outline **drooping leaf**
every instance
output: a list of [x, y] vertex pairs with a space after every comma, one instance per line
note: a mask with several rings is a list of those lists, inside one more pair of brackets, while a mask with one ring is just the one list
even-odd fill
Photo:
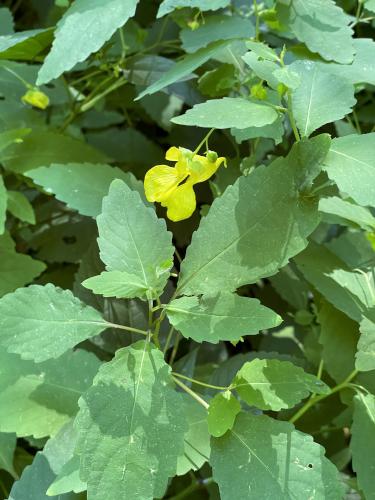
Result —
[[315, 376], [306, 372], [301, 368], [287, 361], [280, 361], [276, 359], [255, 359], [244, 364], [235, 377], [231, 386], [236, 390], [242, 399], [252, 406], [255, 406], [261, 409], [278, 411], [281, 409], [290, 408], [294, 406], [311, 393], [325, 394], [329, 391], [329, 387]]
[[357, 323], [327, 302], [324, 302], [318, 313], [318, 319], [321, 327], [319, 341], [322, 346], [322, 359], [324, 362], [324, 368], [337, 383], [340, 383], [347, 378], [354, 369], [354, 358], [356, 351], [359, 334]]
[[117, 167], [113, 167], [103, 164], [78, 163], [74, 164], [53, 164], [48, 167], [41, 167], [37, 169], [28, 171], [26, 175], [32, 179], [37, 184], [41, 186], [48, 192], [55, 194], [56, 198], [84, 215], [95, 217], [101, 212], [102, 202], [103, 197], [107, 194], [111, 183], [115, 179], [121, 179], [132, 189], [137, 191], [144, 199], [144, 193], [143, 184], [139, 181], [129, 172], [124, 172]]
[[188, 426], [187, 430], [184, 437], [184, 449], [182, 454], [178, 456], [177, 463], [177, 475], [183, 475], [192, 470], [197, 470], [201, 468], [203, 464], [209, 460], [210, 452], [210, 435], [208, 431], [207, 416], [207, 410], [188, 395], [184, 393], [183, 397], [184, 405], [184, 411]]
[[24, 361], [17, 355], [7, 353], [1, 349], [0, 354], [1, 359], [0, 372], [1, 376], [0, 385], [0, 432], [13, 432], [22, 437], [32, 435], [37, 438], [53, 435], [78, 411], [78, 398], [91, 384], [100, 364], [99, 360], [92, 354], [79, 349], [75, 353], [69, 351], [56, 360], [51, 360], [37, 364], [30, 361]]
[[341, 191], [347, 194], [360, 205], [369, 206], [375, 206], [375, 133], [370, 133], [361, 135], [350, 135], [334, 139], [329, 152], [324, 163], [327, 174], [337, 185]]
[[375, 229], [375, 218], [368, 209], [337, 197], [329, 197], [327, 198], [322, 198], [319, 203], [319, 211], [325, 215], [324, 220], [334, 223], [351, 226], [358, 226], [364, 230], [371, 231]]
[[375, 309], [370, 310], [362, 321], [360, 325], [360, 330], [361, 334], [358, 343], [356, 357], [355, 366], [358, 371], [368, 371], [375, 370]]
[[32, 60], [46, 48], [51, 43], [53, 36], [53, 29], [37, 29], [33, 30], [23, 31], [0, 37], [0, 59], [13, 60]]
[[179, 125], [194, 126], [209, 128], [224, 129], [229, 128], [244, 129], [250, 127], [262, 127], [276, 121], [278, 114], [272, 107], [263, 104], [259, 104], [243, 98], [237, 98], [225, 97], [220, 99], [213, 99], [196, 105], [184, 114], [174, 118], [170, 121]]
[[205, 341], [215, 343], [223, 340], [232, 341], [238, 341], [242, 336], [256, 334], [261, 330], [278, 326], [282, 320], [277, 314], [261, 305], [257, 299], [251, 299], [232, 294], [223, 293], [213, 297], [184, 297], [171, 301], [166, 308], [168, 317], [172, 325], [186, 337], [190, 337], [197, 342]]
[[46, 267], [43, 262], [33, 259], [28, 255], [18, 253], [13, 249], [0, 248], [0, 297], [8, 293], [13, 292], [18, 288], [26, 285], [30, 283], [44, 271]]
[[176, 474], [177, 457], [183, 454], [186, 425], [184, 415], [184, 407], [182, 397], [174, 389], [168, 366], [164, 361], [162, 353], [148, 342], [140, 341], [130, 347], [118, 350], [114, 359], [101, 367], [92, 387], [80, 400], [80, 410], [75, 423], [79, 433], [77, 452], [81, 455], [81, 478], [87, 482], [89, 496], [94, 500], [103, 499], [111, 490], [111, 495], [117, 498], [127, 498], [138, 499], [153, 498], [155, 491], [161, 492], [166, 486], [168, 478]]
[[86, 339], [98, 334], [107, 328], [108, 324], [102, 317], [97, 310], [80, 302], [69, 290], [63, 290], [51, 284], [45, 286], [33, 285], [26, 288], [21, 288], [13, 293], [5, 295], [0, 301], [0, 344], [7, 348], [8, 352], [17, 353], [24, 359], [30, 359], [39, 362], [52, 358], [57, 358], [66, 351]]
[[230, 4], [230, 0], [163, 0], [160, 5], [157, 15], [158, 18], [162, 17], [175, 9], [178, 9], [183, 7], [198, 8], [202, 11], [215, 10], [226, 7]]
[[324, 449], [313, 441], [312, 437], [295, 430], [291, 423], [278, 421], [264, 415], [258, 416], [242, 413], [237, 418], [233, 429], [220, 438], [212, 438], [211, 443], [212, 450], [210, 459], [210, 463], [213, 469], [213, 476], [219, 487], [222, 500], [232, 500], [234, 488], [238, 498], [263, 498], [266, 491], [269, 498], [288, 500], [299, 498], [320, 498], [336, 500], [341, 500], [343, 491], [339, 481], [337, 469], [324, 455]]
[[353, 59], [354, 51], [352, 35], [353, 31], [349, 26], [350, 18], [333, 0], [311, 0], [307, 3], [303, 0], [292, 0], [288, 3], [280, 2], [277, 3], [277, 13], [282, 23], [287, 25], [294, 35], [301, 41], [313, 52], [317, 52], [324, 58], [329, 61], [333, 60], [343, 64], [349, 64]]
[[10, 145], [4, 152], [0, 154], [0, 161], [4, 164], [5, 168], [17, 173], [23, 173], [41, 166], [48, 166], [54, 163], [85, 162], [100, 163], [106, 162], [106, 157], [101, 153], [90, 146], [79, 140], [65, 135], [50, 131], [42, 131], [36, 130], [25, 137], [21, 143]]
[[249, 18], [242, 17], [233, 15], [229, 16], [223, 15], [215, 15], [207, 18], [207, 20], [197, 30], [191, 30], [190, 28], [186, 28], [181, 31], [180, 36], [184, 50], [189, 53], [194, 52], [201, 48], [206, 46], [211, 43], [220, 40], [228, 40], [236, 38], [249, 38], [253, 37], [255, 32], [253, 24]]
[[[314, 229], [318, 223], [317, 204], [313, 199], [306, 200], [299, 196], [299, 186], [304, 182], [309, 181], [316, 176], [329, 148], [329, 139], [325, 136], [320, 136], [310, 141], [303, 141], [294, 146], [289, 156], [284, 159], [278, 159], [266, 168], [259, 167], [247, 177], [241, 177], [233, 186], [229, 186], [221, 197], [214, 201], [207, 216], [202, 220], [199, 229], [194, 234], [181, 267], [181, 273], [178, 285], [179, 292], [186, 294], [213, 294], [223, 291], [233, 291], [243, 284], [252, 283], [263, 277], [273, 275], [288, 262], [289, 258], [298, 253], [307, 245], [307, 237]], [[217, 229], [226, 228], [222, 232]]]
[[174, 249], [171, 243], [171, 233], [167, 232], [165, 221], [157, 218], [153, 208], [145, 206], [137, 192], [133, 191], [121, 180], [114, 180], [111, 185], [108, 196], [104, 198], [102, 212], [97, 219], [99, 234], [98, 242], [102, 261], [106, 264], [108, 271], [121, 271], [133, 276], [143, 287], [151, 293], [161, 291], [164, 287], [168, 278], [173, 256]]
[[201, 49], [194, 53], [189, 54], [179, 61], [169, 70], [165, 72], [161, 78], [152, 84], [139, 94], [136, 100], [138, 100], [147, 95], [155, 93], [176, 82], [181, 80], [213, 57], [229, 42], [227, 41], [220, 41], [212, 43], [208, 46]]
[[[300, 77], [300, 85], [292, 91], [293, 113], [298, 127], [302, 136], [307, 137], [318, 128], [327, 123], [340, 119], [349, 114], [356, 101], [354, 97], [354, 87], [351, 83], [344, 79], [337, 79], [313, 61], [304, 60], [294, 62], [289, 68]], [[332, 85], [332, 79], [335, 79], [335, 86]]]
[[241, 406], [238, 400], [229, 391], [217, 394], [211, 401], [209, 405], [207, 419], [209, 432], [212, 436], [217, 437], [223, 436], [228, 430], [232, 429], [237, 415], [241, 410]]
[[85, 0], [75, 0], [58, 23], [53, 44], [51, 50], [47, 56], [39, 72], [37, 81], [38, 85], [45, 84], [71, 69], [79, 62], [84, 61], [92, 53], [98, 51], [107, 40], [112, 36], [115, 31], [126, 23], [128, 19], [134, 15], [138, 0], [128, 0], [124, 2], [120, 0]]
[[14, 457], [14, 453], [16, 446], [17, 439], [16, 434], [12, 433], [6, 433], [0, 432], [0, 469], [6, 470], [8, 472], [13, 476], [16, 477], [16, 472], [15, 472], [13, 463]]
[[30, 224], [35, 224], [35, 215], [34, 210], [30, 202], [24, 194], [18, 191], [8, 190], [7, 193], [7, 210], [15, 217], [21, 220]]
[[146, 296], [148, 289], [145, 285], [144, 281], [139, 278], [139, 276], [122, 271], [109, 271], [107, 272], [103, 272], [99, 275], [85, 280], [82, 284], [85, 288], [92, 290], [96, 294], [102, 295], [105, 297], [128, 298], [141, 297]]
[[357, 475], [358, 484], [366, 498], [372, 499], [374, 495], [375, 487], [374, 464], [372, 458], [375, 452], [375, 397], [371, 394], [366, 395], [359, 393], [354, 398], [354, 408], [353, 423], [351, 429], [352, 436], [350, 446], [352, 454], [352, 460], [353, 468]]

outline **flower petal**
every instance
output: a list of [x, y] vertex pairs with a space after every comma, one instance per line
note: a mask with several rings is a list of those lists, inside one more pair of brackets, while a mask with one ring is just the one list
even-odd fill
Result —
[[165, 157], [168, 161], [173, 161], [177, 162], [180, 158], [181, 154], [181, 152], [178, 147], [172, 146], [174, 147], [170, 147], [167, 151]]
[[222, 163], [226, 161], [224, 157], [219, 158], [214, 162], [210, 162], [206, 157], [198, 155], [194, 155], [194, 159], [191, 163], [190, 178], [193, 184], [204, 182], [214, 175], [217, 170]]
[[175, 168], [164, 165], [157, 165], [150, 169], [146, 174], [144, 180], [144, 185], [146, 197], [148, 201], [152, 202], [156, 201], [160, 202], [169, 197], [172, 192], [176, 189], [179, 183], [183, 179], [179, 173]]
[[195, 194], [192, 183], [189, 181], [179, 186], [173, 193], [173, 196], [170, 197], [162, 203], [167, 209], [167, 217], [171, 220], [175, 222], [183, 220], [189, 218], [193, 213], [196, 207], [196, 199]]

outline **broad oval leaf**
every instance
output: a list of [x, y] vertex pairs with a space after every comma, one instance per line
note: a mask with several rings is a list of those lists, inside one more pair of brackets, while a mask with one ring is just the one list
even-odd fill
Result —
[[236, 416], [241, 410], [241, 406], [238, 400], [229, 391], [217, 394], [211, 401], [209, 405], [207, 419], [209, 432], [212, 436], [217, 437], [224, 435], [227, 431], [233, 427]]

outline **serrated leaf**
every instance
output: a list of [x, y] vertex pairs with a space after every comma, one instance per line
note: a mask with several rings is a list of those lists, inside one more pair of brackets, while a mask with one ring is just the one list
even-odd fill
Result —
[[371, 231], [375, 230], [375, 218], [368, 209], [337, 197], [321, 198], [319, 204], [319, 211], [325, 215], [324, 220], [333, 223], [337, 223], [343, 225], [358, 227], [367, 231]]
[[155, 93], [176, 82], [181, 80], [218, 53], [222, 48], [228, 44], [228, 41], [219, 41], [213, 43], [208, 46], [203, 48], [192, 54], [189, 54], [179, 61], [167, 71], [163, 75], [160, 79], [153, 83], [139, 94], [136, 100], [138, 100], [147, 95]]
[[357, 475], [358, 484], [365, 496], [365, 498], [370, 500], [374, 498], [375, 486], [374, 463], [371, 457], [373, 457], [375, 452], [375, 397], [371, 394], [365, 394], [359, 393], [354, 398], [354, 406], [353, 423], [351, 429], [352, 436], [350, 446], [352, 454], [352, 462], [353, 468]]
[[84, 215], [95, 217], [101, 212], [102, 202], [103, 197], [107, 194], [111, 183], [115, 179], [121, 179], [132, 189], [138, 192], [145, 201], [143, 185], [140, 181], [136, 180], [132, 173], [123, 171], [117, 167], [113, 167], [104, 164], [76, 163], [70, 163], [68, 164], [53, 164], [48, 167], [42, 167], [27, 172], [26, 175], [32, 179], [37, 184], [43, 187], [47, 192], [55, 194], [56, 198]]
[[17, 253], [15, 250], [6, 248], [0, 248], [0, 297], [10, 292], [14, 292], [17, 288], [24, 286], [30, 283], [44, 271], [46, 267], [43, 262], [33, 259], [28, 255]]
[[55, 32], [55, 39], [51, 49], [38, 73], [37, 85], [45, 84], [71, 69], [79, 62], [85, 61], [90, 54], [99, 50], [106, 41], [110, 39], [114, 32], [126, 23], [128, 19], [134, 15], [138, 0], [128, 0], [124, 2], [120, 0], [96, 0], [93, 4], [92, 0], [75, 0], [57, 24], [57, 28]]
[[85, 280], [82, 284], [85, 288], [92, 290], [96, 294], [102, 295], [105, 297], [130, 298], [146, 296], [148, 289], [145, 285], [144, 281], [137, 276], [123, 271], [110, 271], [108, 272], [103, 272], [99, 275]]
[[7, 210], [15, 217], [19, 219], [24, 222], [31, 224], [35, 224], [35, 215], [34, 210], [30, 202], [23, 193], [17, 191], [7, 190]]
[[241, 297], [235, 294], [222, 293], [213, 297], [184, 297], [171, 301], [166, 308], [168, 318], [171, 324], [186, 337], [190, 337], [197, 342], [209, 342], [216, 343], [223, 340], [232, 341], [238, 341], [242, 336], [258, 334], [260, 330], [276, 327], [282, 322], [281, 318], [271, 310], [261, 305], [257, 299]]
[[194, 8], [199, 8], [200, 11], [217, 10], [223, 8], [230, 4], [230, 0], [163, 0], [160, 5], [157, 15], [158, 19], [159, 18], [173, 11], [173, 10], [185, 7]]
[[14, 477], [16, 477], [16, 473], [14, 469], [13, 461], [14, 457], [14, 452], [16, 448], [16, 444], [17, 440], [16, 434], [12, 433], [6, 433], [0, 432], [0, 469], [5, 470], [10, 473]]
[[242, 413], [237, 418], [233, 429], [220, 438], [212, 438], [211, 443], [212, 450], [210, 461], [213, 471], [213, 476], [219, 487], [221, 500], [232, 500], [234, 488], [237, 498], [264, 498], [266, 490], [268, 498], [286, 500], [314, 498], [321, 499], [341, 500], [343, 492], [339, 481], [337, 469], [324, 455], [324, 449], [313, 441], [312, 437], [295, 430], [291, 423], [278, 421], [264, 415], [258, 416]]
[[254, 27], [250, 19], [234, 15], [214, 15], [207, 18], [203, 24], [195, 30], [191, 30], [190, 28], [184, 28], [180, 33], [180, 37], [182, 42], [182, 46], [185, 51], [189, 53], [194, 52], [201, 48], [206, 46], [211, 43], [220, 40], [230, 40], [236, 38], [249, 38], [253, 37], [255, 32]]
[[0, 161], [4, 164], [5, 168], [17, 173], [23, 173], [41, 166], [48, 166], [54, 163], [85, 162], [100, 163], [106, 162], [106, 157], [101, 153], [85, 143], [69, 136], [50, 131], [42, 131], [36, 130], [25, 137], [21, 143], [10, 145], [0, 156]]
[[24, 359], [31, 359], [37, 362], [45, 361], [50, 358], [57, 358], [66, 351], [86, 339], [98, 334], [107, 328], [108, 324], [102, 317], [97, 310], [84, 304], [72, 294], [70, 290], [63, 290], [51, 284], [45, 286], [33, 285], [26, 288], [21, 288], [13, 293], [5, 295], [0, 301], [0, 345], [7, 348], [8, 352], [17, 353]]
[[177, 463], [177, 475], [181, 476], [192, 470], [197, 470], [201, 468], [203, 464], [209, 460], [210, 450], [210, 435], [208, 431], [207, 417], [207, 413], [206, 409], [187, 394], [183, 394], [184, 408], [184, 413], [187, 421], [188, 429], [184, 436], [184, 448], [183, 453], [178, 456]]
[[7, 353], [1, 349], [0, 354], [1, 363], [0, 368], [0, 432], [13, 432], [20, 436], [32, 436], [39, 438], [55, 434], [78, 410], [78, 398], [91, 384], [100, 364], [99, 360], [92, 354], [81, 350], [66, 353], [58, 359], [36, 364], [30, 361], [24, 361], [17, 355]]
[[164, 362], [163, 354], [150, 343], [141, 341], [129, 347], [117, 351], [114, 359], [102, 367], [95, 379], [92, 388], [80, 399], [80, 410], [76, 420], [76, 427], [79, 433], [77, 450], [81, 457], [81, 478], [88, 482], [88, 494], [92, 500], [103, 499], [110, 490], [113, 497], [139, 499], [153, 498], [155, 491], [161, 491], [166, 487], [168, 478], [176, 474], [177, 458], [183, 453], [186, 427], [182, 397], [174, 389], [168, 365]]
[[368, 206], [375, 206], [375, 133], [370, 133], [361, 135], [350, 135], [343, 137], [334, 139], [329, 152], [324, 163], [327, 174], [337, 185], [341, 191], [349, 195], [356, 202], [361, 205]]
[[171, 119], [172, 122], [180, 125], [193, 126], [222, 129], [229, 128], [244, 129], [250, 127], [262, 127], [276, 121], [278, 114], [272, 107], [263, 104], [259, 104], [240, 97], [233, 98], [229, 97], [225, 97], [220, 99], [212, 99], [196, 105], [184, 114]]
[[335, 308], [327, 302], [324, 302], [318, 313], [318, 319], [321, 327], [320, 331], [319, 342], [322, 346], [322, 359], [324, 362], [324, 368], [337, 383], [340, 383], [348, 377], [354, 370], [354, 357], [356, 352], [358, 339], [359, 335], [358, 324], [343, 313]]
[[251, 406], [255, 406], [260, 409], [278, 411], [282, 409], [291, 408], [309, 395], [309, 393], [326, 394], [329, 392], [329, 387], [315, 376], [306, 372], [301, 368], [287, 361], [280, 361], [276, 359], [255, 359], [244, 364], [235, 377], [231, 385], [245, 402]]
[[[305, 60], [301, 61], [297, 61], [290, 65], [290, 70], [297, 74], [300, 79], [300, 85], [292, 91], [293, 113], [298, 127], [303, 137], [307, 137], [317, 129], [326, 124], [342, 118], [351, 112], [351, 108], [355, 105], [356, 101], [354, 94], [354, 87], [351, 83], [344, 79], [338, 79], [333, 75], [324, 70], [316, 63], [312, 61]], [[334, 87], [332, 83], [333, 78], [335, 82]]]
[[358, 371], [368, 371], [375, 370], [375, 309], [367, 313], [365, 318], [361, 321], [360, 326], [360, 330], [361, 334], [358, 343], [356, 357], [355, 366]]
[[[318, 224], [317, 203], [313, 198], [308, 201], [300, 197], [298, 189], [304, 182], [309, 181], [316, 176], [329, 148], [329, 139], [325, 136], [320, 136], [310, 141], [303, 141], [295, 145], [287, 158], [280, 158], [267, 167], [259, 167], [247, 177], [241, 177], [233, 186], [229, 186], [220, 198], [215, 199], [207, 216], [202, 220], [199, 228], [194, 234], [182, 265], [178, 286], [178, 292], [186, 294], [213, 294], [223, 291], [232, 291], [244, 284], [255, 282], [260, 278], [273, 275], [294, 255], [300, 252], [307, 244], [306, 238]], [[221, 226], [226, 231], [217, 231]]]
[[277, 15], [281, 22], [287, 26], [298, 39], [306, 44], [310, 51], [317, 52], [325, 59], [329, 61], [333, 60], [343, 64], [349, 63], [353, 60], [354, 50], [352, 37], [353, 31], [348, 25], [351, 19], [333, 0], [310, 0], [307, 2], [304, 0], [291, 0], [287, 5], [278, 1], [277, 8]]
[[246, 47], [252, 51], [260, 58], [276, 62], [280, 60], [278, 56], [274, 50], [264, 43], [252, 40], [253, 41], [247, 41], [246, 43]]
[[32, 60], [46, 48], [51, 42], [53, 38], [53, 29], [36, 29], [34, 30], [28, 30], [15, 33], [0, 37], [0, 59], [13, 60]]
[[230, 391], [217, 394], [210, 402], [207, 416], [208, 428], [211, 435], [215, 437], [223, 436], [227, 431], [233, 427], [237, 415], [241, 410], [241, 406], [238, 400], [232, 395]]
[[114, 180], [111, 185], [108, 196], [103, 199], [103, 209], [97, 220], [99, 235], [98, 241], [101, 259], [106, 265], [108, 271], [118, 271], [127, 273], [133, 276], [147, 290], [159, 292], [163, 289], [167, 281], [172, 263], [174, 250], [172, 243], [171, 233], [167, 232], [165, 221], [157, 217], [153, 208], [145, 206], [138, 193], [134, 192], [122, 180]]

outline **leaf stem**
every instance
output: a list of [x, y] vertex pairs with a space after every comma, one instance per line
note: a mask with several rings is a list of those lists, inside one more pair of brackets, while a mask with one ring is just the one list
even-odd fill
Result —
[[198, 385], [209, 388], [217, 390], [228, 390], [228, 387], [220, 386], [213, 385], [205, 383], [200, 381], [183, 375], [176, 372], [172, 372], [172, 375], [175, 377], [182, 378], [180, 379], [186, 380]]
[[147, 336], [148, 334], [148, 332], [143, 330], [131, 327], [113, 323], [109, 322], [104, 323], [109, 327], [125, 330], [130, 332], [135, 333], [141, 334]]
[[350, 382], [358, 374], [357, 370], [354, 370], [344, 381], [333, 388], [331, 390], [329, 393], [310, 397], [306, 403], [289, 419], [289, 423], [294, 423], [298, 420], [313, 406], [317, 403], [334, 394], [342, 390], [351, 386]]
[[175, 376], [171, 376], [176, 384], [192, 397], [207, 410], [209, 408], [209, 404], [202, 398], [196, 393], [187, 386], [177, 378]]
[[215, 128], [212, 128], [206, 135], [199, 144], [195, 150], [194, 149], [193, 155], [196, 155], [199, 151], [201, 148], [205, 143], [211, 135], [214, 132]]
[[165, 344], [163, 352], [164, 354], [165, 355], [169, 347], [174, 331], [174, 326], [171, 326], [171, 327], [168, 334]]

